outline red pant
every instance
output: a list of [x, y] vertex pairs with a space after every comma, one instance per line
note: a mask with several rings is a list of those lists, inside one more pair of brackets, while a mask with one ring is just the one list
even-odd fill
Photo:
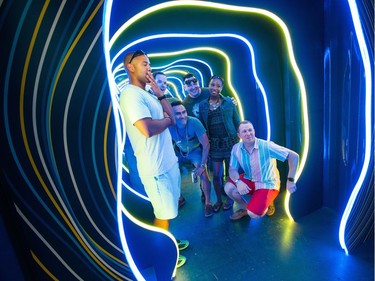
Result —
[[[252, 181], [245, 178], [244, 179], [244, 174], [240, 174], [240, 180], [246, 184], [250, 189], [250, 191], [248, 194], [252, 195], [247, 205], [247, 209], [253, 213], [260, 216], [264, 214], [269, 206], [275, 199], [278, 195], [279, 194], [279, 190], [273, 189], [261, 189], [255, 190], [255, 183]], [[229, 178], [228, 182], [230, 182], [236, 186], [236, 184]]]

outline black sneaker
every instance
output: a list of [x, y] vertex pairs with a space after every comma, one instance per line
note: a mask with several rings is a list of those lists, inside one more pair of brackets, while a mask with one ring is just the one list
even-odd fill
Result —
[[185, 198], [182, 196], [181, 196], [178, 201], [178, 208], [181, 208], [186, 202]]

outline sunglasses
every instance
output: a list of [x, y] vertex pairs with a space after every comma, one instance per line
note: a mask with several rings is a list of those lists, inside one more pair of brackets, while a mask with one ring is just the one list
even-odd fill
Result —
[[146, 57], [147, 55], [144, 51], [140, 50], [136, 50], [131, 57], [129, 61], [129, 65], [131, 63], [133, 59], [139, 56], [145, 55]]
[[195, 78], [192, 79], [186, 80], [185, 79], [184, 83], [189, 86], [190, 85], [192, 84], [190, 83], [196, 84], [197, 83], [197, 79]]

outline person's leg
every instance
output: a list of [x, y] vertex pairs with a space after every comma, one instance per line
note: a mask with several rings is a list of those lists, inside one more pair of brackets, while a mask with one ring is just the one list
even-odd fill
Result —
[[246, 210], [247, 206], [247, 204], [246, 202], [239, 193], [236, 187], [232, 182], [228, 181], [225, 185], [224, 188], [228, 197], [235, 201], [235, 202], [241, 206], [241, 210], [242, 209]]
[[207, 217], [211, 217], [213, 214], [214, 209], [211, 203], [210, 195], [211, 193], [211, 183], [210, 183], [208, 174], [206, 168], [205, 170], [201, 175], [200, 177], [201, 181], [201, 186], [204, 193], [205, 201], [205, 216]]
[[278, 195], [280, 191], [273, 189], [259, 189], [254, 192], [253, 196], [249, 202], [247, 206], [247, 212], [250, 217], [254, 219], [260, 218], [264, 216], [267, 212], [268, 208], [273, 202]]
[[243, 217], [247, 217], [247, 212], [246, 207], [247, 209], [247, 204], [246, 202], [238, 191], [237, 187], [231, 182], [229, 180], [224, 187], [226, 192], [226, 193], [230, 199], [235, 201], [236, 203], [240, 205], [240, 209], [236, 211], [230, 216], [230, 220], [232, 220], [232, 221], [241, 219]]
[[211, 204], [210, 194], [211, 192], [211, 186], [207, 172], [206, 168], [203, 173], [200, 175], [201, 185], [203, 192], [205, 196], [205, 204]]
[[145, 190], [149, 198], [154, 210], [154, 214], [157, 219], [153, 221], [163, 228], [167, 227], [169, 222], [168, 221], [178, 216], [178, 199], [181, 191], [180, 188], [181, 181], [181, 177], [179, 169], [177, 162], [170, 170], [165, 173], [158, 176], [142, 177], [142, 182], [145, 186]]
[[169, 220], [167, 220], [155, 218], [154, 221], [154, 226], [161, 228], [168, 231], [169, 227]]
[[[228, 195], [225, 191], [225, 187], [224, 190], [226, 196], [227, 194], [227, 197], [223, 207], [223, 210], [228, 210], [232, 208], [233, 206], [233, 201]], [[225, 177], [224, 184], [229, 178], [229, 166], [230, 158], [226, 158], [224, 159], [225, 169]]]
[[[225, 190], [228, 196], [241, 206], [241, 208], [233, 213], [230, 217], [231, 220], [238, 220], [248, 215], [248, 204], [241, 194], [239, 193], [237, 188], [234, 182], [230, 179], [229, 179], [226, 184], [225, 186]], [[247, 179], [245, 179], [243, 174], [240, 174], [240, 178], [242, 182], [246, 184], [250, 189], [249, 195], [252, 195], [255, 189], [255, 183]]]
[[[178, 157], [178, 162], [180, 171], [181, 173], [181, 169], [186, 161], [185, 156], [184, 158], [178, 150], [176, 153], [177, 159]], [[186, 202], [186, 201], [182, 194], [182, 189], [181, 187], [180, 197], [179, 195], [178, 204], [178, 208], [182, 207]]]
[[195, 168], [196, 174], [200, 179], [199, 185], [202, 193], [201, 198], [202, 198], [202, 202], [205, 203], [205, 217], [209, 217], [213, 215], [213, 208], [211, 204], [211, 198], [210, 200], [211, 190], [211, 183], [209, 179], [208, 171], [207, 170], [207, 166], [201, 167], [202, 159], [202, 151], [200, 147], [199, 147], [195, 149], [189, 154], [189, 158]]
[[220, 210], [222, 203], [221, 191], [222, 183], [223, 165], [222, 161], [218, 162], [219, 161], [212, 160], [213, 176], [213, 182], [215, 193], [217, 198], [217, 202], [214, 205], [214, 211], [217, 212]]

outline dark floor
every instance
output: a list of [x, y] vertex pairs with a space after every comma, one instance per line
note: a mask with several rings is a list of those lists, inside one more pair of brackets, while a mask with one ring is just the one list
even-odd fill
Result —
[[[232, 210], [220, 212], [209, 218], [205, 218], [203, 214], [203, 205], [200, 199], [201, 193], [198, 184], [193, 185], [190, 181], [190, 175], [186, 170], [183, 174], [183, 194], [187, 201], [180, 210], [178, 218], [171, 222], [171, 232], [179, 239], [186, 239], [190, 240], [190, 246], [181, 253], [188, 259], [186, 264], [177, 271], [175, 281], [208, 281], [215, 280], [246, 281], [250, 280], [261, 281], [336, 281], [367, 281], [374, 280], [374, 241], [369, 241], [349, 256], [345, 255], [338, 242], [338, 223], [339, 219], [330, 209], [324, 208], [293, 223], [285, 216], [281, 194], [276, 201], [277, 210], [274, 216], [255, 220], [244, 218], [235, 222], [228, 220]], [[0, 219], [0, 280], [24, 280]]]
[[[187, 263], [178, 270], [175, 281], [197, 280], [201, 281], [222, 280], [234, 281], [239, 280], [274, 281], [317, 281], [331, 281], [335, 280], [362, 281], [374, 280], [374, 241], [369, 241], [349, 256], [341, 249], [338, 239], [338, 227], [339, 217], [329, 209], [323, 208], [295, 222], [290, 222], [284, 211], [282, 193], [275, 202], [277, 210], [274, 216], [255, 220], [246, 218], [233, 222], [228, 219], [233, 210], [220, 212], [209, 218], [205, 218], [203, 212], [203, 205], [200, 198], [201, 193], [198, 184], [191, 184], [188, 172], [184, 170], [182, 181], [182, 191], [187, 203], [180, 210], [178, 218], [172, 221], [170, 231], [179, 239], [186, 239], [190, 240], [190, 246], [181, 253], [187, 257]], [[213, 200], [213, 204], [217, 198], [213, 195]]]

